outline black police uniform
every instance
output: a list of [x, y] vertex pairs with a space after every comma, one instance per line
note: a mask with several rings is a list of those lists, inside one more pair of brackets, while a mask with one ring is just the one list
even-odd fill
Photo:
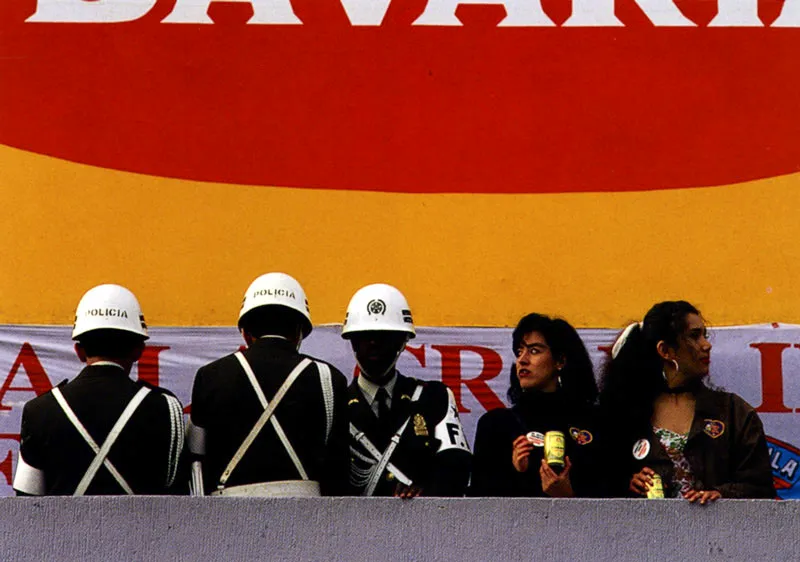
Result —
[[[475, 454], [470, 495], [481, 497], [505, 496], [509, 497], [548, 497], [543, 491], [539, 469], [544, 456], [543, 437], [549, 431], [561, 431], [565, 438], [565, 454], [571, 461], [570, 480], [576, 497], [598, 497], [606, 494], [607, 486], [602, 460], [603, 454], [597, 420], [596, 408], [591, 405], [571, 402], [561, 393], [524, 392], [517, 405], [507, 409], [496, 409], [488, 412], [481, 417], [477, 427], [474, 448]], [[513, 442], [517, 437], [533, 432], [538, 439], [529, 457], [529, 469], [523, 473], [517, 472], [512, 463]]]
[[[184, 432], [182, 408], [172, 393], [142, 381], [132, 381], [119, 365], [86, 366], [73, 381], [60, 383], [58, 387], [67, 403], [98, 446], [102, 444], [128, 404], [143, 386], [151, 390], [138, 407], [112, 447], [107, 457], [135, 494], [184, 493], [188, 491], [188, 473], [181, 462]], [[44, 473], [44, 495], [73, 495], [96, 454], [63, 411], [50, 391], [28, 402], [24, 406], [21, 425], [20, 455], [26, 464]], [[90, 495], [116, 495], [126, 493], [106, 467], [102, 465], [86, 491]]]
[[[444, 384], [434, 381], [423, 381], [398, 374], [392, 393], [388, 420], [381, 420], [375, 414], [356, 378], [348, 388], [350, 420], [355, 432], [363, 434], [380, 454], [386, 451], [393, 436], [408, 421], [396, 447], [389, 461], [417, 486], [421, 487], [424, 496], [463, 496], [469, 479], [471, 455], [460, 423], [452, 394]], [[351, 436], [351, 493], [359, 495], [364, 494], [369, 476], [377, 469], [377, 460], [361, 443]], [[398, 481], [396, 476], [388, 466], [380, 475], [372, 496], [393, 496]], [[422, 390], [417, 401], [413, 400], [415, 389], [421, 385]]]
[[[322, 495], [341, 495], [345, 492], [348, 466], [346, 404], [346, 377], [330, 366], [333, 389], [333, 419], [326, 445], [327, 416], [318, 367], [313, 363], [306, 368], [292, 385], [275, 411], [275, 415], [310, 479], [319, 482]], [[223, 472], [251, 431], [264, 410], [240, 363], [234, 355], [228, 355], [199, 369], [194, 380], [191, 409], [191, 424], [205, 431], [205, 455], [202, 459], [205, 492], [209, 494], [218, 488]], [[226, 487], [266, 482], [302, 479], [271, 424], [266, 424], [225, 483]], [[292, 370], [307, 356], [298, 353], [293, 344], [282, 338], [267, 337], [255, 341], [243, 352], [267, 400], [271, 401]]]

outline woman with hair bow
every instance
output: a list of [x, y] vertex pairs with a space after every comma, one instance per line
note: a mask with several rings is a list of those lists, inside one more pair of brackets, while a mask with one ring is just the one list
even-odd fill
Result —
[[709, 373], [711, 345], [703, 318], [695, 307], [684, 301], [668, 301], [654, 305], [641, 323], [633, 323], [624, 330], [612, 348], [612, 356], [603, 375], [600, 403], [608, 436], [614, 438], [610, 445], [610, 466], [613, 470], [611, 484], [614, 495], [646, 496], [656, 474], [662, 479], [665, 497], [682, 497], [691, 502], [708, 503], [720, 498], [775, 498], [765, 434], [761, 421], [754, 409], [738, 395], [709, 388], [704, 381]]
[[[576, 330], [566, 321], [537, 314], [529, 314], [521, 319], [512, 336], [512, 345], [516, 358], [511, 370], [508, 397], [513, 407], [493, 410], [481, 416], [477, 428], [473, 459], [473, 472], [470, 496], [572, 497], [603, 495], [604, 488], [603, 465], [598, 459], [599, 441], [595, 427], [597, 387], [588, 353]], [[565, 451], [565, 467], [559, 472], [544, 461], [545, 436], [548, 431], [559, 431], [564, 435]]]

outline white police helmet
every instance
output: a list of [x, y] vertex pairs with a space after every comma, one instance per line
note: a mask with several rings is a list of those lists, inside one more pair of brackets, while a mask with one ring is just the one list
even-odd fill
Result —
[[245, 294], [239, 314], [239, 327], [242, 327], [242, 318], [249, 312], [257, 308], [265, 306], [280, 306], [288, 308], [300, 313], [303, 320], [302, 332], [305, 339], [312, 330], [312, 326], [308, 302], [304, 290], [297, 280], [287, 274], [278, 272], [272, 272], [260, 276], [251, 283]]
[[95, 330], [108, 329], [124, 331], [148, 338], [147, 327], [138, 301], [134, 294], [126, 288], [115, 284], [105, 284], [94, 287], [85, 293], [78, 304], [72, 336], [72, 340], [79, 340], [82, 335]]
[[385, 284], [372, 284], [359, 289], [352, 297], [348, 306], [341, 336], [346, 339], [354, 333], [369, 331], [385, 331], [406, 332], [411, 339], [416, 336], [411, 312], [407, 301], [403, 294], [395, 287]]

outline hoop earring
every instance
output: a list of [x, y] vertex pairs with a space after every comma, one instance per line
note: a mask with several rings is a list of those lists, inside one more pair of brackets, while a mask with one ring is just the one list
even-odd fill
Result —
[[[675, 368], [676, 373], [677, 375], [680, 371], [679, 370], [679, 366], [678, 362], [674, 359], [673, 359], [669, 361], [671, 361]], [[662, 368], [662, 376], [665, 382], [667, 383], [669, 382], [666, 373], [665, 369]]]

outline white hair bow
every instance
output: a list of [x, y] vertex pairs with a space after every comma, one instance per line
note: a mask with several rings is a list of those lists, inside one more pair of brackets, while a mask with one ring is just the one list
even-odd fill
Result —
[[612, 359], [616, 358], [621, 350], [624, 346], [627, 340], [634, 329], [638, 327], [641, 330], [643, 326], [643, 322], [633, 322], [626, 327], [622, 332], [615, 342], [612, 347], [611, 354]]

